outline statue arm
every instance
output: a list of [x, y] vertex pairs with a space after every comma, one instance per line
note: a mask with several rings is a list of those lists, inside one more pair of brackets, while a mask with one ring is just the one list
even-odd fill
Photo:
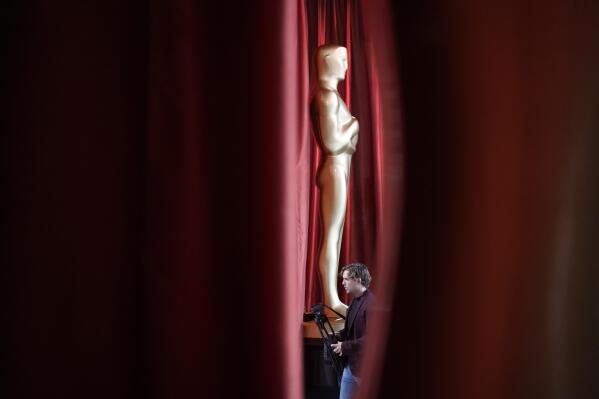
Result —
[[345, 134], [350, 135], [350, 136], [354, 134], [358, 131], [358, 122], [357, 118], [352, 116], [352, 118], [342, 126], [342, 133]]
[[339, 124], [339, 113], [340, 101], [337, 94], [332, 92], [327, 92], [320, 95], [320, 125], [322, 140], [327, 149], [334, 153], [344, 150], [348, 147], [352, 147], [352, 138], [357, 131], [358, 127], [357, 119], [353, 117], [351, 120], [344, 124]]
[[352, 118], [347, 123], [343, 125], [343, 133], [348, 139], [348, 146], [355, 150], [357, 142], [357, 135], [359, 128], [359, 126], [357, 118], [352, 116]]

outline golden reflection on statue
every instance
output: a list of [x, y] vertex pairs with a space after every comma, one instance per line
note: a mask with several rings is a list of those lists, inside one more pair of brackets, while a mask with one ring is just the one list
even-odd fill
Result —
[[338, 312], [345, 315], [348, 307], [339, 298], [337, 287], [337, 277], [340, 252], [347, 205], [351, 158], [356, 149], [359, 127], [357, 119], [352, 116], [337, 90], [338, 81], [345, 79], [348, 64], [346, 47], [334, 45], [319, 46], [316, 53], [317, 84], [310, 105], [312, 123], [322, 155], [316, 182], [320, 190], [320, 209], [322, 225], [322, 235], [318, 258], [318, 268], [323, 291], [324, 303], [330, 306]]

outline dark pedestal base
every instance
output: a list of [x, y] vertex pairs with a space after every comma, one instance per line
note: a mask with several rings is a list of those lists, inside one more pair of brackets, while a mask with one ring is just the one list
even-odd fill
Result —
[[305, 399], [337, 399], [339, 396], [339, 388], [337, 384], [336, 374], [330, 362], [325, 360], [323, 354], [324, 348], [322, 339], [304, 338], [304, 365], [305, 387]]

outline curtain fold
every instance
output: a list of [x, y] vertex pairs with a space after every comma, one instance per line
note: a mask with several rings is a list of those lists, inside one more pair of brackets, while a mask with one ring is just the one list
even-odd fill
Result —
[[301, 66], [299, 11], [297, 1], [246, 3], [232, 11], [229, 4], [158, 0], [148, 2], [56, 3], [11, 4], [14, 18], [7, 26], [15, 56], [10, 59], [2, 82], [13, 97], [5, 119], [8, 135], [3, 137], [2, 183], [11, 193], [3, 201], [4, 228], [2, 282], [2, 368], [8, 370], [0, 388], [2, 397], [127, 398], [257, 397], [302, 398], [302, 322], [305, 264], [301, 225], [307, 225], [306, 201], [300, 200], [308, 184], [301, 157], [308, 128], [306, 116], [307, 76]]
[[401, 53], [401, 72], [406, 120], [406, 203], [399, 273], [393, 283], [396, 293], [381, 375], [381, 397], [430, 398], [594, 398], [599, 391], [593, 373], [597, 350], [597, 249], [589, 245], [597, 233], [597, 185], [588, 183], [596, 176], [597, 128], [599, 7], [599, 3], [547, 1], [446, 1], [395, 3], [397, 36]]
[[0, 278], [0, 394], [3, 398], [128, 398], [146, 395], [145, 353], [142, 284], [143, 269], [140, 253], [143, 212], [144, 141], [146, 125], [146, 4], [142, 1], [121, 1], [86, 2], [2, 2], [2, 63], [1, 84], [0, 184], [2, 188]]
[[305, 216], [298, 207], [300, 202], [302, 165], [298, 152], [302, 145], [305, 107], [300, 97], [303, 86], [302, 70], [298, 64], [300, 35], [297, 2], [254, 2], [238, 5], [235, 13], [230, 13], [228, 3], [206, 5], [187, 1], [153, 1], [150, 59], [150, 117], [148, 143], [146, 267], [148, 275], [148, 300], [153, 312], [149, 319], [150, 349], [154, 357], [153, 378], [159, 397], [279, 397], [298, 398], [302, 396], [301, 336], [303, 268], [298, 239]]

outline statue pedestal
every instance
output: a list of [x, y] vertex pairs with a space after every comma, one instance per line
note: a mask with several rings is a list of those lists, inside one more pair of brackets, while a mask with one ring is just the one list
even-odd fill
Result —
[[[313, 321], [303, 322], [303, 335], [305, 339], [320, 339], [322, 338], [319, 331], [317, 324]], [[331, 324], [335, 332], [337, 332], [344, 328], [344, 324], [345, 320], [337, 317], [328, 317], [329, 321]]]

